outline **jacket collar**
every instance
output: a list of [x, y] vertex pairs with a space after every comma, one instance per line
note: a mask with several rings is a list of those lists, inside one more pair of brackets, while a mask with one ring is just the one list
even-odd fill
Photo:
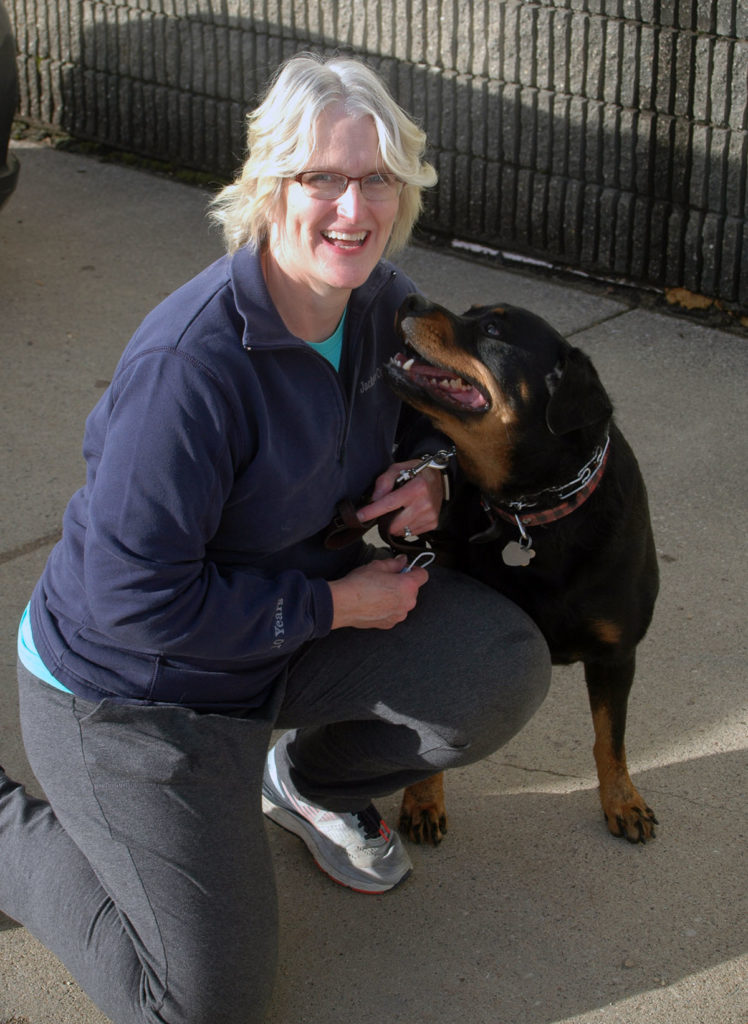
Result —
[[[303, 346], [304, 342], [290, 334], [272, 301], [263, 276], [259, 250], [245, 245], [230, 257], [230, 276], [236, 307], [244, 322], [243, 344], [246, 349], [255, 349], [294, 345]], [[392, 277], [394, 269], [386, 260], [378, 263], [365, 283], [353, 291], [350, 299], [348, 323], [349, 330], [355, 330], [359, 320], [358, 313], [368, 307], [369, 303]]]

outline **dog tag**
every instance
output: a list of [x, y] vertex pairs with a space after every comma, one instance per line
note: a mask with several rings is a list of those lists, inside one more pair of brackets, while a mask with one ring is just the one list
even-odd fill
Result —
[[502, 551], [502, 558], [505, 564], [509, 566], [517, 566], [526, 567], [530, 562], [536, 553], [533, 549], [530, 543], [525, 544], [520, 541], [513, 540], [508, 542]]

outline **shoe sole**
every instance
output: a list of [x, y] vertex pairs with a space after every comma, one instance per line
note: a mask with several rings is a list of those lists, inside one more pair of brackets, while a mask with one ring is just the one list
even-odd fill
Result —
[[359, 893], [368, 894], [381, 894], [391, 891], [405, 881], [411, 873], [411, 867], [396, 881], [391, 883], [385, 883], [358, 874], [347, 877], [340, 873], [340, 868], [326, 859], [316, 843], [317, 832], [312, 825], [293, 813], [274, 803], [263, 794], [262, 799], [262, 808], [264, 815], [286, 830], [297, 836], [305, 843], [318, 867], [333, 881], [342, 886]]

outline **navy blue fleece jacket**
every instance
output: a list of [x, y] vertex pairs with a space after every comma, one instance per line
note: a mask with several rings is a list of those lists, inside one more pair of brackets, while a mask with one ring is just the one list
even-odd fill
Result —
[[[361, 543], [337, 552], [326, 550], [321, 539], [341, 498], [359, 499], [392, 461], [401, 408], [383, 380], [382, 365], [399, 347], [394, 330], [395, 310], [414, 284], [384, 260], [350, 299], [339, 374], [313, 348], [289, 334], [269, 298], [256, 254], [246, 249], [219, 260], [160, 304], [144, 321], [123, 353], [110, 386], [87, 419], [83, 450], [87, 468], [86, 485], [72, 497], [65, 513], [62, 539], [54, 548], [31, 600], [31, 624], [38, 652], [51, 673], [74, 693], [88, 699], [176, 702], [207, 710], [258, 707], [298, 647], [330, 632], [333, 600], [326, 581], [344, 575], [364, 557]], [[432, 449], [437, 441], [424, 426], [402, 443], [397, 460]]]

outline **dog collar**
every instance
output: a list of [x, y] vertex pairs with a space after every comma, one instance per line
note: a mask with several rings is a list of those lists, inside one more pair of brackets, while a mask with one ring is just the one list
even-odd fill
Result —
[[[591, 457], [574, 479], [558, 487], [549, 488], [541, 492], [503, 503], [489, 503], [492, 510], [507, 521], [512, 522], [518, 517], [524, 526], [544, 525], [564, 517], [572, 512], [587, 500], [597, 487], [603, 474], [609, 453], [610, 439], [608, 435], [604, 443], [596, 447]], [[548, 506], [549, 500], [556, 503]]]
[[[470, 542], [485, 543], [497, 539], [502, 531], [496, 517], [506, 522], [518, 525], [520, 540], [509, 544], [515, 544], [527, 555], [527, 559], [513, 564], [527, 564], [533, 555], [531, 539], [524, 528], [550, 524], [576, 511], [594, 492], [602, 479], [609, 455], [610, 439], [608, 435], [604, 443], [596, 447], [591, 457], [574, 479], [561, 486], [552, 488], [508, 502], [499, 504], [482, 496], [481, 503], [491, 522], [487, 530], [471, 537]], [[551, 506], [547, 504], [548, 500], [555, 501]]]

